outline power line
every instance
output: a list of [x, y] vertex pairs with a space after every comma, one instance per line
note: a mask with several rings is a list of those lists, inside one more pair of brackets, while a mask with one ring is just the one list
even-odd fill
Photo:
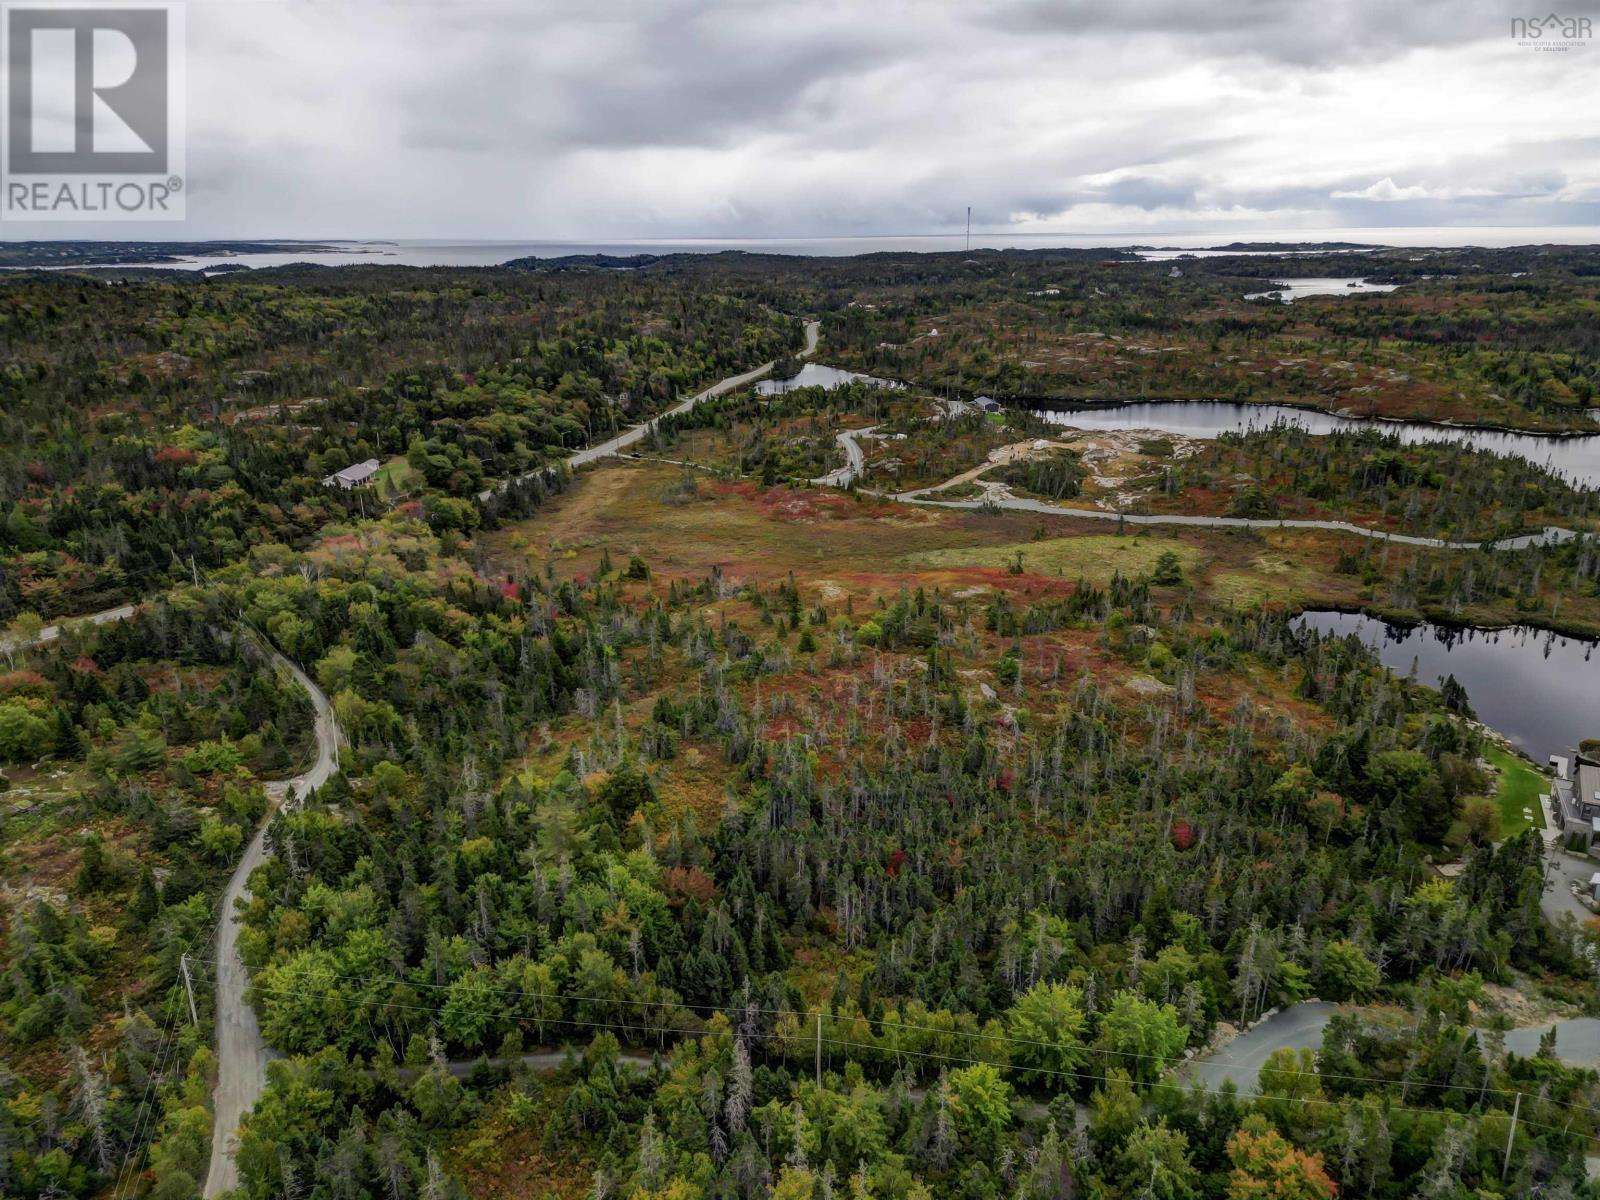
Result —
[[[838, 1023], [859, 1021], [885, 1029], [893, 1028], [953, 1039], [972, 1039], [1053, 1050], [1064, 1048], [1055, 1043], [975, 1030], [958, 1030], [898, 1021], [874, 1020], [865, 1014], [851, 1016], [814, 1010], [744, 1006], [736, 1004], [715, 1005], [663, 1000], [639, 1000], [491, 987], [483, 989], [498, 995], [561, 1003], [614, 1005], [738, 1016], [742, 1013], [809, 1019], [827, 1014]], [[1480, 1095], [1515, 1096], [1514, 1090], [1444, 1082], [1410, 1081], [1373, 1076], [1315, 1072], [1317, 1079], [1458, 1091]], [[545, 1024], [599, 1024], [609, 1028], [647, 1032], [669, 1031], [679, 1036], [703, 1035], [705, 1031], [673, 1026], [652, 1026], [611, 1023], [570, 1022], [561, 1017], [543, 1017], [526, 1013], [500, 1014], [481, 1009], [458, 1009], [476, 1015], [508, 1015]], [[441, 991], [454, 986], [378, 976], [317, 971], [323, 978], [354, 982], [371, 982]], [[1173, 1065], [1179, 1058], [1084, 1045], [1072, 1048], [1085, 1054]], [[378, 1007], [445, 1012], [450, 1006], [409, 1005], [400, 1002], [376, 1001]], [[250, 985], [270, 995], [289, 996], [304, 994], [302, 989], [266, 988], [257, 980]], [[1600, 1108], [1551, 1099], [1552, 1103], [1600, 1116]], [[864, 1044], [881, 1054], [912, 1054], [916, 1052], [899, 1047]], [[216, 966], [216, 960], [191, 958], [190, 962]], [[336, 990], [327, 988], [322, 995], [334, 995]]]
[[[900, 1056], [963, 1065], [985, 1065], [1037, 1075], [1105, 1084], [1111, 1082], [1109, 1075], [1076, 1070], [1030, 1066], [936, 1052], [896, 1049], [891, 1052]], [[542, 1023], [632, 1033], [706, 1036], [704, 1032], [689, 1031], [668, 1026], [626, 1025], [613, 1022], [544, 1017]], [[1192, 1078], [1186, 1083], [1174, 1081], [1145, 1082], [1144, 1087], [1186, 1094], [1197, 1091], [1209, 1095], [1223, 1095], [1226, 1084], [1215, 1088], [1204, 1087], [1199, 1079]], [[1384, 1098], [1385, 1110], [1451, 1117], [1472, 1115], [1458, 1110], [1397, 1103]], [[755, 1041], [809, 1044], [813, 1041], [813, 1033], [791, 1033], [755, 1031], [750, 1036]], [[876, 1044], [823, 1035], [819, 1038], [827, 1046], [881, 1053], [892, 1053]], [[377, 1007], [408, 1011], [443, 1013], [443, 1006], [383, 1001]], [[1336, 1105], [1338, 1098], [1279, 1096], [1261, 1097], [1272, 1102]], [[1523, 1124], [1572, 1134], [1600, 1144], [1600, 1135], [1521, 1118]], [[305, 995], [305, 988], [264, 989], [268, 995]], [[1577, 1107], [1592, 1114], [1595, 1110], [1548, 1099], [1544, 1102], [1564, 1107]], [[533, 1014], [504, 1014], [540, 1023], [541, 1019]], [[1296, 1077], [1323, 1078], [1314, 1072], [1295, 1072]], [[1526, 1096], [1526, 1092], [1507, 1092], [1490, 1089], [1503, 1096]], [[1396, 1081], [1372, 1077], [1372, 1081], [1393, 1086]]]
[[[178, 984], [172, 983], [168, 992], [168, 1016], [158, 1047], [155, 1062], [136, 1113], [134, 1128], [123, 1162], [118, 1171], [113, 1192], [113, 1200], [123, 1193], [125, 1173], [127, 1187], [130, 1191], [137, 1177], [137, 1168], [130, 1170], [137, 1157], [149, 1148], [143, 1137], [147, 1125], [154, 1126], [149, 1120], [156, 1089], [178, 1050], [181, 1040], [176, 1024], [179, 1010], [176, 1005]], [[223, 907], [219, 904], [200, 944], [209, 945], [216, 936], [224, 915]], [[189, 962], [212, 961], [194, 958], [186, 949], [183, 954]]]

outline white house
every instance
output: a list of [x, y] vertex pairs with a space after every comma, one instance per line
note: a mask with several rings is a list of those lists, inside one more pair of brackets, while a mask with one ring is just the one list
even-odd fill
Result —
[[367, 484], [380, 469], [380, 462], [375, 457], [353, 465], [325, 477], [321, 481], [324, 486], [349, 490]]

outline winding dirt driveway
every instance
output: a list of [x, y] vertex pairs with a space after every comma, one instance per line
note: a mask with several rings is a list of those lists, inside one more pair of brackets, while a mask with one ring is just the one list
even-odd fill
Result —
[[287, 781], [276, 781], [267, 785], [272, 803], [223, 891], [217, 948], [215, 1033], [218, 1068], [213, 1098], [213, 1146], [203, 1196], [214, 1197], [238, 1184], [238, 1172], [231, 1150], [240, 1120], [253, 1106], [265, 1087], [267, 1062], [274, 1056], [262, 1038], [258, 1021], [244, 994], [250, 981], [238, 952], [238, 901], [248, 899], [248, 877], [265, 859], [265, 834], [273, 812], [279, 804], [295, 805], [330, 779], [337, 769], [338, 746], [344, 741], [328, 698], [300, 667], [274, 650], [271, 659], [305, 688], [315, 709], [314, 732], [317, 753], [307, 771]]
[[926, 494], [937, 489], [922, 489], [915, 492], [881, 495], [882, 499], [959, 509], [980, 509], [986, 506], [1066, 517], [1111, 521], [1140, 526], [1169, 525], [1200, 527], [1275, 529], [1315, 529], [1347, 533], [1367, 538], [1400, 544], [1452, 550], [1476, 550], [1480, 549], [1513, 550], [1537, 544], [1566, 542], [1578, 536], [1573, 530], [1551, 525], [1540, 531], [1484, 542], [1460, 542], [1394, 533], [1339, 521], [1303, 519], [1261, 519], [1162, 514], [1135, 514], [1089, 509], [1065, 508], [1029, 498], [1008, 497], [966, 501], [929, 499]]

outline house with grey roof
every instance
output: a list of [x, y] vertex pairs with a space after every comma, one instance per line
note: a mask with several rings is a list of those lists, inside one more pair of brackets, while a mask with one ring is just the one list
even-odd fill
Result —
[[1600, 819], [1600, 757], [1575, 749], [1569, 756], [1551, 756], [1550, 763], [1554, 773], [1550, 796], [1552, 813], [1563, 842], [1588, 853], [1593, 844]]
[[379, 459], [372, 458], [360, 463], [352, 465], [321, 479], [323, 486], [348, 490], [368, 484], [380, 469]]

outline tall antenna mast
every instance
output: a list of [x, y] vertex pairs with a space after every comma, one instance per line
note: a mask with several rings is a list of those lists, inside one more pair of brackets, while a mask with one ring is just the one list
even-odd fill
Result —
[[966, 250], [970, 252], [971, 207], [967, 205], [966, 214]]

